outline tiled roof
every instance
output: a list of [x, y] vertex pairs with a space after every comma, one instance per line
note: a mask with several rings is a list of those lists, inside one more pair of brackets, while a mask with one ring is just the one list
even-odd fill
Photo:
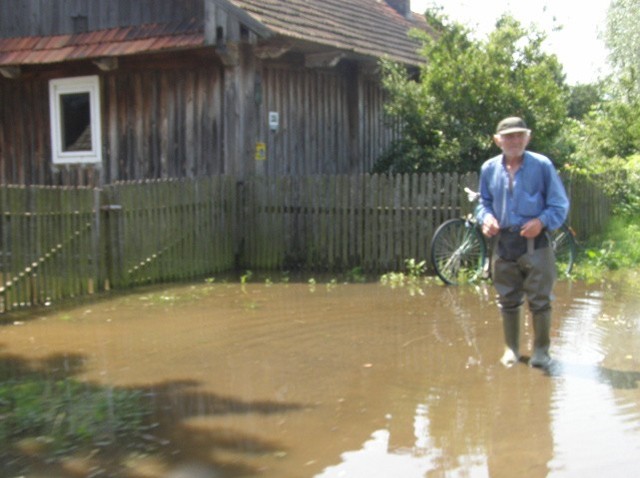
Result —
[[[376, 58], [387, 56], [395, 60], [410, 64], [417, 64], [422, 61], [416, 52], [418, 45], [406, 35], [412, 27], [426, 28], [426, 23], [422, 17], [414, 14], [408, 19], [399, 14], [383, 0], [226, 0], [231, 4], [243, 10], [276, 35], [340, 49], [357, 54]], [[200, 47], [205, 45], [202, 20], [192, 20], [187, 22], [120, 27], [85, 33], [38, 37], [0, 38], [0, 65], [42, 64], [102, 57], [119, 56]]]
[[419, 45], [406, 35], [410, 29], [415, 27], [426, 29], [426, 22], [422, 15], [412, 14], [410, 20], [404, 17], [387, 4], [385, 0], [228, 0], [233, 4], [243, 9], [274, 32], [283, 36], [306, 40], [376, 58], [386, 56], [396, 60], [411, 64], [418, 64], [423, 60], [415, 53]]
[[119, 56], [150, 52], [198, 47], [203, 45], [204, 39], [201, 23], [193, 21], [159, 25], [144, 25], [115, 28], [85, 33], [38, 37], [0, 38], [0, 65], [41, 64], [100, 57]]

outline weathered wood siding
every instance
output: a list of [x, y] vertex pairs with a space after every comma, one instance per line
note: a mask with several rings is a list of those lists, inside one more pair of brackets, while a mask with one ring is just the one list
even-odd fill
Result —
[[[259, 31], [267, 38], [272, 34], [263, 24], [240, 11], [213, 0], [4, 0], [0, 2], [0, 36], [47, 35], [151, 23], [202, 22], [203, 46], [184, 51], [118, 57], [118, 68], [105, 74], [89, 59], [52, 64], [22, 65], [19, 78], [8, 79], [0, 75], [0, 181], [5, 184], [100, 185], [123, 180], [196, 177], [227, 173], [241, 180], [254, 176], [300, 176], [314, 174], [353, 174], [370, 172], [377, 158], [399, 134], [397, 129], [384, 123], [384, 97], [373, 58], [340, 58], [345, 53], [325, 47], [321, 54], [335, 54], [339, 61], [327, 63], [309, 61], [308, 51], [316, 52], [317, 46], [300, 41], [280, 56], [265, 54], [273, 44], [257, 44]], [[97, 74], [101, 79], [103, 162], [99, 165], [52, 166], [51, 159], [48, 83], [50, 79]], [[280, 114], [279, 130], [270, 131], [267, 118], [272, 111]], [[256, 148], [266, 143], [266, 160], [256, 161]]]
[[167, 59], [167, 67], [146, 67], [130, 68], [124, 67], [102, 77], [103, 99], [103, 135], [105, 139], [104, 182], [124, 180], [193, 177], [222, 174], [224, 170], [222, 146], [222, 109], [223, 105], [222, 88], [223, 82], [221, 65], [213, 58], [194, 57], [183, 61], [179, 66]]
[[363, 75], [359, 77], [358, 92], [358, 115], [355, 119], [355, 128], [357, 128], [358, 153], [362, 161], [351, 159], [357, 166], [353, 172], [364, 173], [371, 172], [373, 167], [383, 152], [389, 148], [392, 142], [402, 136], [398, 123], [391, 124], [389, 118], [384, 112], [386, 95], [381, 86], [381, 80], [378, 75]]
[[[75, 33], [79, 26], [86, 26], [88, 30], [92, 31], [115, 27], [151, 23], [162, 23], [170, 21], [178, 21], [201, 17], [204, 11], [203, 0], [32, 0], [0, 0], [0, 37], [50, 35]], [[80, 17], [86, 17], [86, 25], [81, 25]]]
[[[51, 162], [48, 86], [49, 73], [16, 80], [0, 79], [0, 180], [5, 184], [96, 185], [124, 180], [194, 177], [229, 173], [241, 179], [255, 174], [267, 176], [325, 174], [348, 174], [369, 172], [376, 159], [397, 133], [384, 122], [383, 93], [376, 78], [356, 73], [353, 69], [306, 69], [301, 67], [265, 65], [261, 76], [262, 100], [256, 97], [253, 72], [256, 67], [250, 51], [243, 56], [243, 65], [225, 69], [211, 49], [175, 55], [151, 55], [121, 60], [118, 70], [101, 74], [103, 162], [100, 166], [53, 166]], [[280, 128], [276, 131], [269, 130], [268, 115], [271, 110], [280, 113]], [[255, 148], [258, 141], [267, 143], [267, 159], [255, 161]], [[84, 69], [69, 71], [69, 75], [96, 74], [87, 64]], [[237, 79], [230, 84], [231, 74]]]
[[26, 81], [11, 81], [0, 77], [0, 183], [5, 184], [53, 184], [51, 172], [51, 156], [48, 87], [47, 79], [38, 78]]
[[[93, 185], [121, 180], [193, 177], [224, 173], [224, 165], [222, 145], [223, 74], [221, 66], [211, 50], [206, 53], [184, 53], [181, 58], [157, 55], [122, 60], [119, 70], [100, 74], [102, 111], [103, 163], [97, 166], [53, 166], [51, 160], [48, 84], [49, 76], [37, 76], [16, 81], [0, 78], [0, 181], [4, 184]], [[75, 74], [95, 74], [95, 70], [85, 71]]]
[[[360, 73], [357, 66], [350, 65], [332, 69], [313, 69], [275, 64], [266, 66], [263, 73], [264, 105], [261, 112], [258, 135], [267, 145], [267, 157], [263, 164], [256, 164], [257, 171], [267, 176], [327, 174], [349, 174], [370, 172], [376, 160], [398, 133], [384, 122], [384, 94], [376, 77]], [[280, 122], [278, 130], [270, 131], [268, 125], [268, 112], [279, 112]]]

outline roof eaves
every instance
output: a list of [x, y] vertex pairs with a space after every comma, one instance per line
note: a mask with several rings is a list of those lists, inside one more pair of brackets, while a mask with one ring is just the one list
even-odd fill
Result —
[[263, 38], [269, 38], [274, 35], [274, 31], [267, 25], [255, 17], [245, 10], [235, 5], [230, 0], [212, 0], [217, 6], [238, 19], [243, 24], [259, 36]]
[[[154, 36], [135, 35], [132, 28], [126, 28], [119, 31], [98, 32], [79, 35], [60, 35], [53, 37], [28, 37], [13, 39], [0, 39], [0, 66], [28, 64], [47, 64], [68, 61], [88, 59], [107, 56], [120, 56], [204, 46], [204, 36], [201, 30], [180, 31], [170, 34], [165, 33]], [[147, 35], [153, 31], [148, 29]]]
[[281, 36], [304, 40], [370, 57], [389, 57], [400, 62], [416, 65], [424, 62], [418, 53], [419, 43], [408, 37], [408, 31], [416, 27], [420, 27], [422, 22], [400, 16], [390, 7], [385, 4], [369, 0], [270, 0], [232, 0], [238, 7], [248, 12]]

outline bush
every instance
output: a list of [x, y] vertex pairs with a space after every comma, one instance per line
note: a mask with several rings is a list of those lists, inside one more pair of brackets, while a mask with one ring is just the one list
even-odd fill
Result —
[[614, 208], [612, 213], [616, 216], [630, 217], [640, 215], [640, 155], [636, 154], [627, 158], [616, 157], [595, 159], [585, 166], [575, 163], [565, 168], [574, 173], [596, 175], [602, 178], [600, 182], [604, 192], [610, 197]]
[[583, 259], [575, 270], [576, 276], [587, 281], [599, 281], [614, 271], [636, 274], [640, 266], [640, 226], [635, 218], [631, 216], [616, 216], [613, 217], [605, 234], [591, 239], [585, 246]]

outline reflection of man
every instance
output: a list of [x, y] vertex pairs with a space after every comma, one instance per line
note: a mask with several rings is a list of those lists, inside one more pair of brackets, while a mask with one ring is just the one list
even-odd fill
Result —
[[547, 157], [526, 150], [531, 132], [521, 118], [509, 117], [499, 122], [494, 139], [496, 145], [502, 150], [502, 154], [486, 161], [481, 168], [480, 183], [481, 202], [477, 217], [485, 235], [497, 238], [493, 264], [492, 276], [499, 298], [505, 342], [505, 352], [501, 360], [504, 365], [511, 366], [520, 359], [519, 346], [521, 309], [526, 295], [533, 318], [534, 348], [530, 366], [545, 367], [550, 363], [549, 347], [550, 343], [551, 301], [552, 288], [556, 278], [555, 259], [546, 231], [557, 229], [566, 219], [569, 203], [564, 187], [552, 163]]
[[554, 445], [552, 405], [552, 399], [557, 382], [516, 367], [508, 372], [494, 373], [489, 386], [484, 388], [487, 446], [486, 450], [488, 470], [487, 476], [493, 478], [534, 477], [548, 477], [553, 474], [551, 468], [553, 460], [556, 456]]

